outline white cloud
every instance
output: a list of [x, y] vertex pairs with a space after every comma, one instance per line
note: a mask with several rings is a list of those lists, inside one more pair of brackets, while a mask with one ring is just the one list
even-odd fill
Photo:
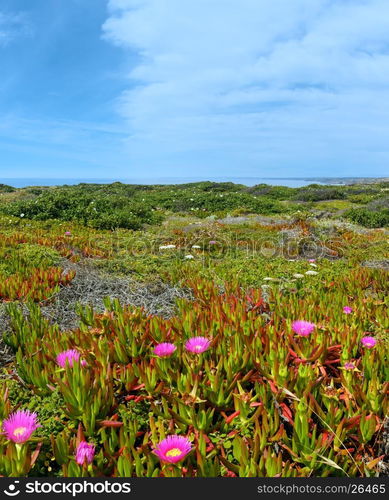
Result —
[[[353, 168], [368, 168], [363, 174], [383, 174], [389, 159], [389, 150], [386, 139], [389, 135], [389, 2], [383, 0], [250, 0], [109, 0], [110, 16], [104, 26], [104, 37], [125, 50], [138, 53], [139, 61], [127, 76], [130, 88], [118, 98], [118, 109], [128, 122], [128, 150], [134, 165], [183, 166], [188, 174], [195, 165], [202, 176], [210, 166], [219, 175], [229, 168], [231, 173], [268, 174], [262, 167], [278, 168], [278, 174], [306, 174], [308, 164], [312, 167], [311, 174], [354, 174]], [[340, 164], [348, 171], [339, 172]]]
[[19, 36], [25, 36], [31, 34], [31, 29], [23, 13], [12, 13], [12, 14], [0, 12], [0, 47], [5, 46]]

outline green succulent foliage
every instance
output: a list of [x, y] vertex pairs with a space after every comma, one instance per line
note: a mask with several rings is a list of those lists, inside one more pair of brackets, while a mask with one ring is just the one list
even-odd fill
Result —
[[59, 253], [54, 249], [36, 244], [23, 243], [13, 246], [0, 246], [0, 276], [8, 277], [13, 274], [25, 270], [28, 274], [28, 270], [33, 268], [48, 267], [57, 265], [61, 258]]
[[[229, 183], [206, 182], [173, 186], [87, 185], [21, 189], [0, 197], [0, 277], [5, 284], [0, 311], [3, 339], [12, 348], [0, 378], [0, 419], [19, 409], [36, 411], [41, 425], [24, 445], [22, 456], [4, 434], [0, 438], [0, 475], [151, 477], [175, 475], [260, 477], [265, 476], [376, 476], [387, 407], [387, 280], [383, 270], [387, 265], [387, 233], [355, 227], [347, 221], [373, 227], [387, 224], [387, 184], [330, 187], [315, 185], [297, 189], [262, 184], [251, 187]], [[145, 305], [145, 310], [106, 297], [102, 309], [93, 309], [92, 305], [77, 305], [78, 326], [63, 326], [51, 311], [55, 304], [70, 306], [66, 300], [86, 284], [99, 295], [99, 280], [114, 279], [127, 274], [128, 279], [117, 281]], [[175, 469], [160, 463], [152, 449], [170, 433], [189, 437], [194, 449]], [[9, 298], [8, 292], [29, 286], [33, 292], [50, 268], [45, 280], [54, 279], [64, 261], [77, 272], [65, 285], [54, 280], [54, 288], [28, 303], [26, 290]], [[96, 454], [90, 467], [79, 466], [75, 460], [75, 447], [81, 438], [96, 446]], [[213, 346], [200, 356], [186, 352], [184, 341], [195, 334], [213, 338]], [[309, 338], [294, 336], [290, 322], [304, 318], [318, 325]], [[76, 349], [85, 363], [60, 368], [55, 356], [67, 349]], [[153, 351], [156, 342], [173, 341], [178, 349], [168, 358], [158, 358]], [[378, 339], [374, 349], [364, 349], [360, 339], [367, 333]], [[318, 255], [309, 256], [305, 244], [313, 241]], [[216, 221], [223, 215], [242, 216], [239, 221]], [[315, 209], [327, 212], [323, 220], [315, 216]], [[357, 370], [346, 371], [345, 364], [351, 361]], [[352, 305], [352, 313], [345, 315], [344, 305]]]

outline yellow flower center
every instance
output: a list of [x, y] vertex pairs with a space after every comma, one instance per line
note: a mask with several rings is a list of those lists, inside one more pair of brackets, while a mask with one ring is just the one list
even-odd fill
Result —
[[169, 457], [176, 457], [180, 455], [181, 455], [182, 451], [178, 448], [172, 448], [172, 449], [167, 452], [166, 451], [166, 456]]
[[17, 437], [21, 436], [22, 435], [26, 432], [26, 427], [20, 427], [16, 428], [13, 432], [13, 435]]

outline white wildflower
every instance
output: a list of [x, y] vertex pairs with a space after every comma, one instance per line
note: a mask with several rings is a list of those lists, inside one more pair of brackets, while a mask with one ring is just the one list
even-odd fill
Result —
[[163, 245], [159, 247], [160, 250], [171, 249], [177, 248], [176, 247], [176, 245], [170, 244], [168, 245]]
[[305, 275], [312, 275], [310, 276], [318, 275], [318, 272], [311, 270], [310, 270], [306, 272], [305, 271]]

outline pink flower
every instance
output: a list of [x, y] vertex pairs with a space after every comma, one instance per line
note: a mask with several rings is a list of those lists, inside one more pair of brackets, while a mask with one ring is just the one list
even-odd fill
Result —
[[160, 459], [161, 461], [169, 463], [176, 463], [180, 461], [188, 455], [192, 448], [191, 443], [188, 439], [182, 436], [177, 436], [171, 435], [161, 441], [153, 451]]
[[84, 463], [91, 464], [94, 458], [95, 450], [95, 446], [91, 444], [89, 444], [85, 441], [81, 441], [76, 450], [76, 462], [80, 465], [84, 465]]
[[65, 234], [65, 236], [71, 236], [71, 232], [69, 231], [67, 231], [63, 234]]
[[165, 342], [157, 345], [154, 349], [154, 354], [159, 357], [168, 357], [172, 355], [176, 349], [176, 346], [172, 343]]
[[87, 361], [83, 360], [80, 361], [80, 354], [77, 350], [73, 349], [72, 349], [62, 352], [57, 355], [56, 359], [57, 363], [60, 367], [65, 368], [67, 364], [71, 367], [73, 367], [75, 361], [76, 362], [81, 362], [81, 366], [85, 366]]
[[377, 344], [377, 340], [374, 337], [370, 336], [366, 336], [361, 339], [361, 341], [362, 345], [367, 348], [371, 348], [375, 346]]
[[352, 308], [348, 306], [344, 306], [343, 308], [343, 312], [346, 314], [349, 314], [353, 312], [353, 309]]
[[292, 323], [292, 330], [296, 333], [301, 336], [308, 336], [312, 333], [316, 326], [315, 324], [307, 321], [301, 320], [297, 320]]
[[316, 261], [316, 259], [308, 259], [308, 262], [311, 263], [315, 263]]
[[199, 337], [194, 337], [189, 339], [185, 344], [185, 348], [189, 351], [193, 353], [202, 353], [206, 351], [210, 346], [211, 340], [210, 340], [205, 337], [197, 336]]
[[218, 243], [216, 242], [218, 241], [212, 240], [208, 243], [211, 245], [214, 245]]
[[346, 371], [347, 370], [351, 371], [356, 370], [356, 365], [355, 367], [354, 363], [350, 362], [346, 362], [343, 367]]
[[33, 413], [28, 410], [19, 410], [12, 414], [6, 419], [3, 422], [3, 428], [7, 438], [11, 440], [16, 443], [23, 443], [27, 441], [35, 430], [39, 427], [41, 427], [37, 419], [37, 414]]

